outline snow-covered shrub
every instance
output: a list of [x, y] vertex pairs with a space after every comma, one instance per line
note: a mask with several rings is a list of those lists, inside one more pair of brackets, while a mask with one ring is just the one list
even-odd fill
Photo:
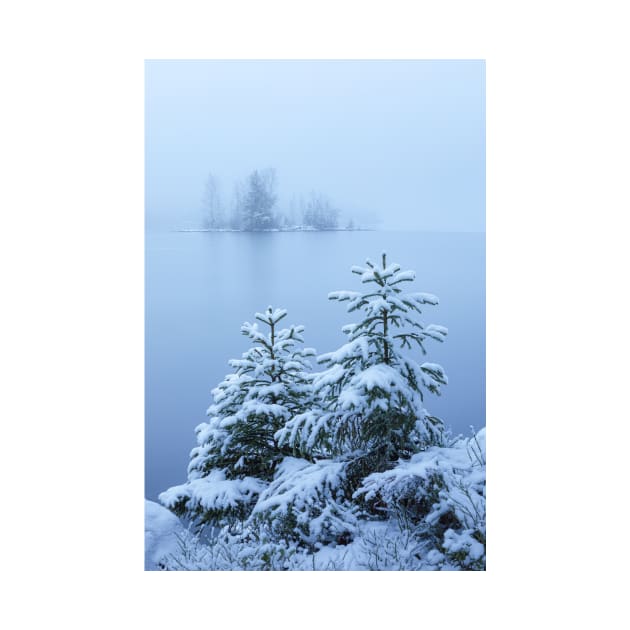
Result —
[[451, 562], [466, 570], [485, 570], [486, 524], [486, 481], [485, 428], [469, 439], [460, 441], [451, 449], [454, 460], [457, 456], [462, 459], [461, 452], [465, 451], [469, 459], [469, 467], [460, 467], [454, 466], [444, 474], [444, 486], [439, 493], [439, 501], [434, 504], [433, 509], [426, 519], [429, 526], [439, 532], [443, 532], [442, 548]]
[[410, 523], [399, 520], [381, 523], [382, 527], [372, 527], [365, 530], [359, 541], [360, 549], [355, 555], [358, 568], [363, 570], [380, 571], [392, 571], [451, 570], [455, 567], [449, 564], [445, 555], [435, 548], [429, 539], [424, 536], [422, 529], [414, 526]]
[[322, 355], [317, 360], [327, 368], [313, 377], [313, 390], [319, 404], [291, 419], [275, 434], [280, 444], [288, 444], [314, 456], [344, 457], [351, 453], [361, 455], [367, 471], [382, 470], [401, 457], [406, 457], [429, 445], [441, 443], [444, 431], [443, 421], [427, 413], [423, 406], [424, 390], [437, 394], [447, 379], [442, 367], [434, 363], [418, 363], [402, 353], [416, 346], [424, 355], [426, 339], [444, 341], [447, 329], [437, 325], [425, 325], [416, 318], [424, 305], [438, 304], [436, 296], [424, 293], [402, 293], [401, 284], [412, 281], [416, 273], [402, 270], [399, 264], [387, 264], [384, 253], [381, 268], [367, 260], [367, 267], [352, 267], [353, 273], [360, 275], [362, 283], [370, 285], [365, 292], [339, 291], [328, 294], [330, 300], [349, 301], [348, 312], [363, 311], [363, 319], [358, 323], [344, 326], [349, 341], [336, 351]]
[[239, 532], [232, 532], [226, 527], [219, 531], [215, 531], [209, 536], [196, 536], [188, 532], [183, 536], [178, 537], [179, 546], [161, 558], [160, 569], [165, 570], [259, 571], [312, 570], [318, 566], [312, 555], [295, 543], [283, 541], [274, 541], [263, 528], [241, 527]]
[[385, 472], [371, 474], [365, 478], [359, 489], [355, 491], [353, 497], [369, 514], [386, 519], [394, 518], [410, 522], [417, 525], [431, 512], [434, 504], [438, 499], [440, 489], [443, 485], [443, 479], [440, 472], [434, 470], [425, 475], [410, 473], [406, 462], [402, 462], [397, 466]]
[[295, 541], [314, 547], [318, 544], [339, 543], [346, 543], [350, 541], [356, 529], [357, 521], [354, 508], [347, 501], [348, 492], [345, 471], [345, 463], [328, 460], [323, 460], [312, 463], [303, 459], [288, 457], [280, 465], [274, 479], [262, 493], [252, 512], [251, 524], [266, 525], [275, 539], [283, 539]]
[[388, 518], [397, 517], [418, 524], [426, 518], [439, 500], [439, 493], [445, 485], [444, 475], [447, 466], [452, 466], [448, 459], [450, 449], [441, 447], [432, 447], [424, 451], [416, 454], [408, 460], [400, 460], [396, 466], [388, 470], [371, 474], [364, 479], [361, 486], [355, 491], [353, 498], [362, 504], [375, 514], [381, 513]]
[[436, 549], [444, 553], [451, 563], [465, 569], [479, 569], [485, 567], [485, 428], [470, 439], [460, 439], [450, 447], [432, 447], [415, 455], [407, 461], [401, 461], [393, 469], [372, 474], [365, 478], [360, 488], [354, 493], [353, 498], [374, 512], [409, 524], [426, 540], [432, 541]]
[[486, 556], [485, 526], [483, 534], [479, 529], [472, 529], [457, 531], [450, 529], [446, 530], [442, 544], [442, 547], [446, 556], [454, 565], [466, 570], [485, 570]]

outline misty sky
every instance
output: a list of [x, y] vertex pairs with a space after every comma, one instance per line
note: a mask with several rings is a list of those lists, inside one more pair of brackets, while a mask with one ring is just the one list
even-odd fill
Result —
[[257, 168], [274, 167], [277, 174], [279, 199], [277, 209], [284, 211], [293, 195], [305, 195], [314, 190], [326, 193], [342, 212], [342, 221], [352, 217], [363, 223], [375, 217], [382, 219], [381, 228], [430, 230], [485, 231], [485, 63], [481, 61], [146, 61], [146, 203], [148, 227], [193, 227], [200, 223], [204, 182], [210, 171], [218, 178], [225, 203], [230, 203], [234, 183]]

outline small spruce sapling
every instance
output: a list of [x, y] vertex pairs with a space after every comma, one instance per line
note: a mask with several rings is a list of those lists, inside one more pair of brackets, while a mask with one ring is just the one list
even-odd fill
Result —
[[279, 330], [278, 324], [288, 313], [283, 309], [274, 309], [270, 306], [264, 313], [256, 313], [255, 318], [269, 329], [265, 332], [260, 331], [258, 322], [243, 324], [240, 331], [252, 341], [252, 347], [239, 358], [228, 362], [234, 370], [213, 391], [213, 403], [206, 412], [211, 419], [195, 428], [198, 446], [191, 451], [191, 459], [188, 469], [188, 483], [168, 490], [160, 496], [161, 501], [179, 514], [186, 514], [202, 521], [206, 520], [221, 521], [221, 499], [225, 502], [226, 512], [236, 513], [241, 518], [247, 516], [259, 492], [271, 480], [280, 461], [293, 452], [288, 446], [279, 444], [274, 434], [310, 400], [311, 382], [309, 358], [315, 355], [314, 349], [300, 347], [303, 341], [304, 326], [293, 326]]
[[423, 406], [425, 390], [438, 395], [448, 379], [439, 364], [425, 362], [421, 364], [402, 353], [418, 349], [424, 356], [426, 339], [443, 342], [448, 330], [440, 325], [426, 325], [418, 319], [424, 305], [437, 305], [438, 298], [428, 293], [403, 293], [402, 285], [415, 280], [415, 271], [402, 271], [399, 264], [388, 264], [384, 252], [380, 268], [368, 260], [365, 267], [356, 266], [351, 269], [367, 287], [364, 292], [338, 291], [329, 294], [329, 299], [348, 303], [348, 312], [361, 312], [363, 317], [358, 323], [346, 325], [343, 329], [349, 341], [336, 351], [320, 356], [317, 361], [327, 368], [314, 376], [313, 385], [320, 406], [297, 416], [276, 434], [281, 444], [288, 444], [316, 455], [341, 457], [353, 461], [354, 476], [358, 479], [376, 470], [383, 470], [395, 461], [443, 440], [444, 426], [440, 419], [427, 413]]

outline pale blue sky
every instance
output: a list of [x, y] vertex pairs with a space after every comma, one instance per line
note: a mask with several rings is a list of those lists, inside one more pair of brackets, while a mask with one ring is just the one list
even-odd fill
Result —
[[205, 178], [210, 171], [219, 179], [226, 202], [231, 196], [234, 183], [256, 168], [275, 167], [278, 179], [279, 209], [286, 207], [292, 195], [307, 194], [312, 190], [325, 192], [346, 215], [365, 221], [372, 216], [382, 217], [384, 228], [450, 231], [485, 231], [485, 63], [481, 61], [167, 61], [146, 61], [146, 197], [148, 226], [183, 227], [198, 222]]

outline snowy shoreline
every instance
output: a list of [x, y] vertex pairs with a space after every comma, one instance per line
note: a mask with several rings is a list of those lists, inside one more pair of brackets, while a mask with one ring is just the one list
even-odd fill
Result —
[[247, 230], [227, 228], [183, 228], [172, 230], [175, 232], [233, 232], [246, 233], [269, 232], [327, 232], [344, 231], [348, 232], [363, 231], [376, 231], [376, 228], [340, 228], [320, 229], [312, 227], [302, 226], [297, 227], [283, 228], [275, 228], [256, 230]]

